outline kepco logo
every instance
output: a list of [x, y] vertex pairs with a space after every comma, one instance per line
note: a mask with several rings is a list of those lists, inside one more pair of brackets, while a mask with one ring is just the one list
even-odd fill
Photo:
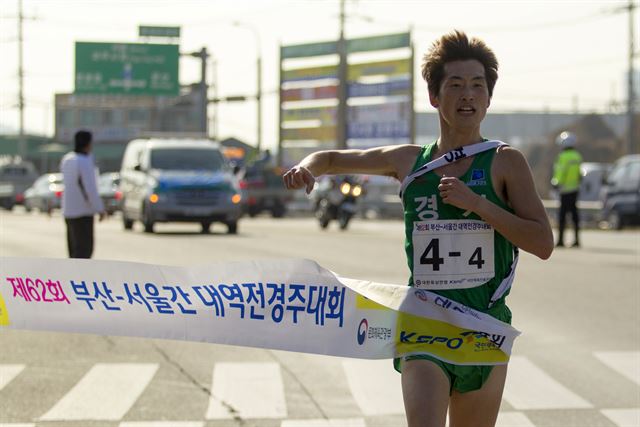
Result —
[[363, 345], [366, 339], [368, 330], [368, 322], [366, 319], [362, 319], [359, 325], [357, 333], [357, 340], [359, 345]]

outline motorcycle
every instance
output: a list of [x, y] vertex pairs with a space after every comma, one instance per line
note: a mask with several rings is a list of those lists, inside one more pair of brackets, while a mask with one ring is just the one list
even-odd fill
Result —
[[319, 222], [320, 227], [323, 229], [327, 228], [331, 220], [337, 220], [341, 230], [346, 230], [351, 219], [355, 214], [357, 210], [357, 201], [364, 193], [363, 185], [356, 179], [352, 177], [347, 176], [340, 178], [334, 178], [326, 181], [319, 185], [316, 196], [315, 215]]

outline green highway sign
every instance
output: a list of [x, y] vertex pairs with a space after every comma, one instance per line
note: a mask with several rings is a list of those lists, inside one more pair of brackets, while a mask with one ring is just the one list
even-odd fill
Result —
[[180, 38], [180, 27], [154, 26], [139, 26], [139, 37], [157, 37], [176, 38]]
[[179, 77], [178, 73], [179, 49], [178, 44], [109, 43], [76, 42], [75, 63], [75, 94], [112, 94], [177, 96], [179, 92]]
[[328, 55], [337, 53], [337, 42], [320, 42], [318, 43], [309, 43], [296, 45], [284, 46], [281, 47], [281, 59]]

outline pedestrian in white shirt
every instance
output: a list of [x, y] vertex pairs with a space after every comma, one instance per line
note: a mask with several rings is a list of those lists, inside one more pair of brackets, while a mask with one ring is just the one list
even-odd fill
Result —
[[60, 169], [63, 175], [64, 188], [62, 202], [62, 209], [66, 224], [69, 258], [91, 258], [93, 250], [94, 232], [94, 215], [98, 213], [100, 222], [107, 216], [97, 188], [97, 172], [91, 152], [92, 133], [88, 131], [81, 130], [75, 133], [75, 144], [74, 151], [66, 154], [61, 160]]

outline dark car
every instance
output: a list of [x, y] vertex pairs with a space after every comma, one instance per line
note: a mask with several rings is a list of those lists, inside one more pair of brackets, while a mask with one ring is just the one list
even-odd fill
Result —
[[286, 214], [287, 204], [292, 200], [292, 192], [285, 189], [282, 179], [283, 170], [258, 164], [254, 164], [247, 167], [240, 182], [240, 186], [244, 192], [245, 198], [243, 209], [250, 217], [254, 217], [262, 212], [267, 211], [275, 218], [281, 218]]
[[121, 204], [122, 194], [119, 189], [120, 177], [119, 173], [115, 172], [110, 172], [101, 174], [98, 180], [98, 191], [104, 205], [107, 214], [111, 215], [121, 209]]
[[611, 229], [621, 229], [626, 226], [640, 224], [640, 155], [628, 155], [621, 158], [615, 163], [608, 176], [603, 205], [603, 217]]
[[62, 173], [52, 173], [43, 175], [36, 180], [32, 186], [25, 191], [24, 202], [25, 209], [29, 212], [33, 209], [37, 209], [43, 212], [50, 213], [55, 209], [61, 208], [61, 201], [64, 188]]
[[36, 170], [32, 163], [19, 160], [12, 160], [0, 164], [0, 206], [6, 209], [10, 210], [16, 205], [24, 204], [24, 193], [27, 188], [31, 186], [38, 177]]

